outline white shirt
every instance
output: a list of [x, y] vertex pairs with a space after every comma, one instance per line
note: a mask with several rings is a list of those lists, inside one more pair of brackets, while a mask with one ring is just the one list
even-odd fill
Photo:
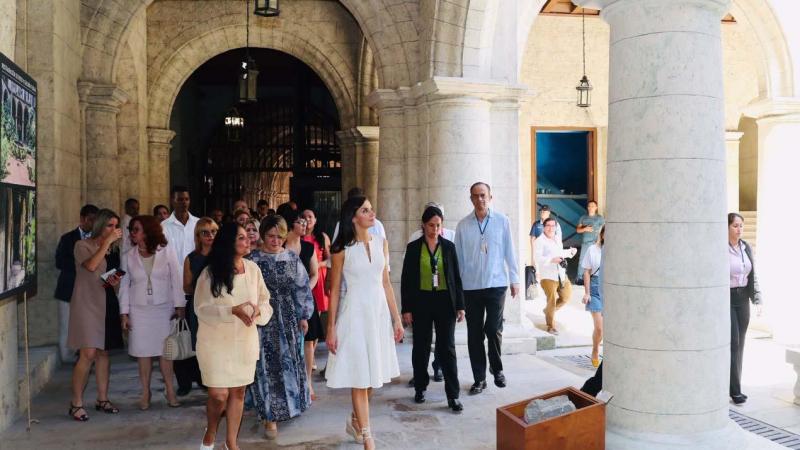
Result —
[[588, 269], [593, 277], [597, 275], [602, 259], [602, 253], [601, 248], [594, 244], [591, 244], [584, 253], [582, 260], [580, 262], [580, 276], [582, 279], [584, 271]]
[[186, 224], [185, 225], [175, 217], [174, 211], [168, 219], [164, 220], [161, 225], [168, 242], [168, 246], [174, 250], [180, 264], [182, 265], [187, 255], [195, 250], [195, 245], [194, 232], [199, 218], [190, 214]]
[[544, 279], [558, 281], [560, 276], [561, 280], [566, 280], [566, 271], [559, 264], [552, 262], [552, 259], [558, 257], [566, 258], [571, 252], [564, 249], [561, 240], [554, 237], [552, 240], [543, 234], [534, 241], [534, 259], [540, 279]]

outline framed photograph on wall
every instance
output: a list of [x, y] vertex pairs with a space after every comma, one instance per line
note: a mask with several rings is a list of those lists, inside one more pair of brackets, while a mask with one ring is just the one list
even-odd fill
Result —
[[34, 80], [5, 56], [0, 53], [0, 300], [27, 289], [32, 296], [35, 292], [37, 270], [36, 261], [36, 164], [37, 142], [37, 86]]

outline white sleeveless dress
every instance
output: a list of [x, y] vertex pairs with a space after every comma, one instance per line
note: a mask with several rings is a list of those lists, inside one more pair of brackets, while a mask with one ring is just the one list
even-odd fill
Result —
[[390, 312], [388, 307], [382, 280], [383, 272], [386, 263], [383, 251], [383, 237], [371, 235], [370, 249], [372, 260], [369, 259], [365, 245], [360, 242], [345, 248], [343, 275], [347, 288], [339, 302], [336, 327], [338, 342], [337, 354], [329, 354], [326, 372], [327, 386], [333, 388], [378, 388], [400, 374], [395, 345]]

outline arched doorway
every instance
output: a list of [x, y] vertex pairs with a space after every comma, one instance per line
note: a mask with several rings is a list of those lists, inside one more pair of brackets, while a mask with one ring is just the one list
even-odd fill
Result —
[[[234, 49], [216, 56], [199, 67], [182, 86], [172, 110], [170, 128], [176, 132], [170, 163], [171, 180], [175, 184], [185, 184], [191, 189], [195, 214], [207, 213], [215, 207], [229, 212], [234, 201], [243, 197], [252, 208], [260, 198], [266, 200], [273, 208], [290, 198], [302, 206], [314, 207], [323, 218], [329, 208], [338, 206], [341, 182], [341, 156], [335, 132], [340, 130], [339, 113], [331, 93], [317, 74], [300, 60], [283, 52], [267, 49], [249, 49], [259, 70], [258, 83], [258, 101], [254, 103], [238, 103], [237, 79], [239, 65], [245, 54], [245, 49]], [[245, 126], [236, 137], [230, 136], [223, 120], [233, 106], [244, 119]]]

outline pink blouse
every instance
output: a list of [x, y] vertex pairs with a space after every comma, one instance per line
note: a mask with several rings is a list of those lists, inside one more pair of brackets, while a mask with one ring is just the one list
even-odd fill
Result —
[[729, 245], [730, 279], [730, 288], [746, 287], [748, 283], [748, 276], [752, 269], [752, 263], [744, 250], [744, 245], [740, 242], [735, 246]]

